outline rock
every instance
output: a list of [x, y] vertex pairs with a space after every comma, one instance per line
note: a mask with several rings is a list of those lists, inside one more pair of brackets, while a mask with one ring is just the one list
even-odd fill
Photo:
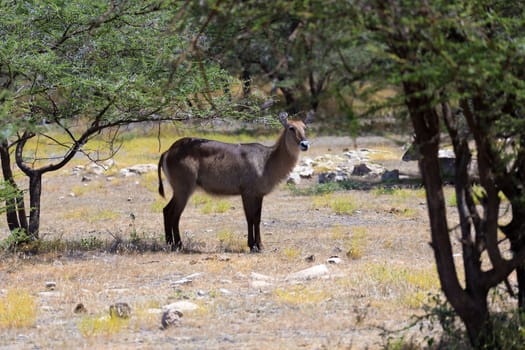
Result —
[[182, 321], [181, 318], [183, 317], [183, 313], [181, 311], [174, 309], [169, 309], [164, 312], [163, 313], [161, 319], [161, 327], [162, 329], [166, 329], [173, 326], [180, 326]]
[[298, 271], [289, 275], [286, 279], [289, 280], [307, 280], [320, 277], [328, 274], [330, 272], [329, 271], [326, 265], [322, 264]]
[[299, 174], [295, 172], [291, 172], [293, 173], [290, 173], [286, 181], [287, 184], [299, 185], [301, 181], [301, 178]]
[[368, 174], [372, 171], [365, 163], [361, 163], [357, 165], [356, 165], [353, 170], [352, 173], [353, 176], [364, 176]]
[[183, 301], [178, 301], [167, 305], [163, 308], [167, 311], [168, 310], [177, 310], [181, 312], [186, 311], [191, 311], [195, 310], [199, 308], [197, 304], [188, 301], [182, 300]]
[[82, 314], [87, 313], [87, 310], [83, 304], [84, 303], [78, 303], [73, 310], [74, 313], [77, 314]]
[[323, 184], [323, 183], [336, 182], [346, 181], [349, 179], [348, 175], [342, 172], [328, 171], [330, 172], [325, 172], [318, 174], [318, 183]]
[[331, 256], [328, 260], [327, 258], [327, 263], [334, 264], [340, 264], [342, 261], [342, 259], [337, 256]]
[[253, 271], [250, 275], [250, 278], [254, 280], [269, 281], [273, 281], [274, 279], [273, 277], [258, 273], [254, 272]]
[[397, 169], [395, 169], [390, 171], [386, 170], [381, 176], [381, 181], [386, 182], [390, 182], [399, 181], [399, 170]]
[[249, 287], [252, 289], [257, 289], [259, 290], [267, 288], [272, 286], [272, 283], [262, 280], [254, 280], [249, 282]]
[[47, 291], [39, 292], [38, 295], [43, 298], [58, 298], [63, 297], [63, 294], [61, 292], [50, 290], [51, 291]]
[[314, 174], [314, 170], [312, 166], [297, 166], [294, 170], [295, 173], [298, 173], [301, 178], [311, 178], [313, 175]]
[[315, 255], [312, 254], [308, 256], [305, 259], [305, 261], [310, 262], [314, 262], [315, 260]]
[[129, 318], [131, 315], [131, 308], [127, 303], [121, 302], [119, 302], [114, 304], [110, 305], [109, 309], [109, 313], [111, 318], [116, 318], [114, 317], [125, 319]]
[[127, 168], [129, 172], [140, 175], [157, 170], [157, 165], [155, 164], [138, 164]]
[[178, 280], [171, 283], [172, 287], [173, 286], [192, 283], [194, 279], [204, 274], [199, 272], [198, 273], [194, 273], [184, 277]]

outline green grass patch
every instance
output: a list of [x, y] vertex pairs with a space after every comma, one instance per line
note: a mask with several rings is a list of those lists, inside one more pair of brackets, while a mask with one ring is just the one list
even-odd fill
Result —
[[231, 203], [227, 200], [222, 199], [218, 199], [216, 200], [212, 200], [204, 204], [201, 208], [201, 212], [204, 214], [209, 214], [213, 213], [220, 214], [224, 213], [230, 209], [231, 207]]
[[329, 208], [338, 215], [352, 215], [358, 208], [357, 203], [351, 194], [337, 194], [330, 193], [312, 197], [312, 204], [313, 208]]
[[37, 316], [37, 304], [35, 298], [27, 292], [20, 290], [8, 289], [6, 295], [2, 298], [0, 298], [0, 328], [15, 328], [30, 327], [35, 324]]
[[323, 183], [319, 184], [319, 183], [306, 187], [299, 187], [294, 184], [287, 184], [287, 188], [293, 195], [300, 196], [315, 196], [320, 195], [327, 194], [339, 191], [346, 191], [354, 189], [363, 189], [366, 185], [354, 181], [348, 180], [349, 181], [344, 181]]
[[217, 238], [220, 244], [219, 250], [226, 252], [233, 253], [241, 253], [247, 250], [246, 242], [244, 238], [239, 235], [237, 235], [230, 231], [224, 230], [217, 233]]

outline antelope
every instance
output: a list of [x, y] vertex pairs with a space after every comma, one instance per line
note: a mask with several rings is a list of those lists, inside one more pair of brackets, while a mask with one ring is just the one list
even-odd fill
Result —
[[183, 249], [179, 228], [179, 221], [188, 200], [197, 187], [213, 195], [241, 195], [248, 228], [248, 245], [251, 252], [259, 252], [262, 248], [260, 232], [260, 225], [263, 197], [272, 191], [278, 183], [285, 179], [297, 163], [300, 151], [308, 151], [309, 143], [305, 137], [306, 122], [310, 115], [303, 121], [288, 120], [288, 113], [280, 112], [279, 119], [284, 128], [275, 144], [269, 147], [258, 143], [230, 144], [212, 140], [196, 138], [183, 138], [173, 143], [171, 147], [161, 155], [158, 165], [159, 193], [164, 198], [164, 190], [162, 176], [163, 172], [174, 194], [163, 210], [164, 226], [166, 243], [174, 250]]

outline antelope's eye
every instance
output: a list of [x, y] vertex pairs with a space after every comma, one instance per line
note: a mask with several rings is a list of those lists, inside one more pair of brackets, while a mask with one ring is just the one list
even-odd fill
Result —
[[288, 129], [289, 130], [294, 132], [295, 131], [295, 127], [293, 126], [289, 126]]

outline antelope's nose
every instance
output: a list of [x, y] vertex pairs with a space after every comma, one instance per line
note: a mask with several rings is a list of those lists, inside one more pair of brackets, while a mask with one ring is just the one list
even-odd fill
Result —
[[302, 152], [303, 151], [307, 151], [309, 147], [309, 142], [306, 140], [302, 140], [299, 145]]

